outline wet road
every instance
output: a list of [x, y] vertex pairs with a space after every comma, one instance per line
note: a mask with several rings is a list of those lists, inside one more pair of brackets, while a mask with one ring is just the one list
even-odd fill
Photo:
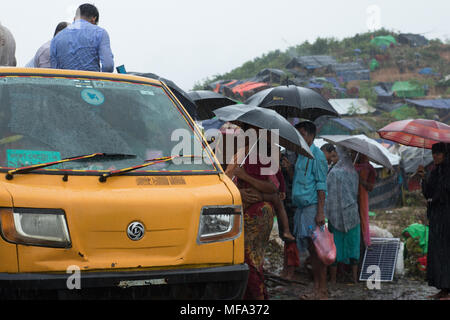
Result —
[[[351, 283], [349, 275], [342, 274], [338, 279], [337, 284], [328, 288], [330, 300], [429, 300], [428, 296], [435, 294], [439, 291], [436, 288], [428, 286], [424, 280], [410, 278], [406, 276], [394, 276], [393, 282], [382, 282], [379, 289], [369, 289], [366, 282]], [[283, 257], [282, 243], [277, 237], [277, 231], [274, 231], [267, 249], [264, 269], [266, 273], [266, 286], [271, 300], [298, 300], [301, 295], [312, 292], [312, 276], [304, 266], [297, 268], [294, 279], [297, 282], [288, 282], [279, 277], [282, 270]]]

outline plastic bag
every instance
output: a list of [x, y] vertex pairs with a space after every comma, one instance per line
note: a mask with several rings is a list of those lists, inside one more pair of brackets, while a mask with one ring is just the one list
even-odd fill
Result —
[[[319, 258], [326, 266], [330, 265], [334, 263], [336, 259], [336, 247], [334, 242], [334, 238], [333, 234], [329, 232], [328, 228], [325, 225], [321, 227], [317, 226], [316, 230], [312, 233], [311, 237], [316, 250], [316, 252]], [[309, 228], [312, 230], [312, 227]]]

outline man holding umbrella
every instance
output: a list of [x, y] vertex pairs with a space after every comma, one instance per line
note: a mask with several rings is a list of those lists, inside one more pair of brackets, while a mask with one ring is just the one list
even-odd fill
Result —
[[327, 180], [328, 165], [325, 156], [321, 150], [313, 144], [316, 134], [316, 127], [314, 123], [309, 121], [299, 122], [296, 127], [309, 146], [315, 160], [299, 155], [295, 167], [295, 171], [292, 192], [292, 202], [297, 208], [294, 220], [294, 234], [297, 240], [297, 245], [300, 252], [304, 252], [309, 250], [313, 272], [314, 286], [314, 292], [311, 294], [303, 295], [300, 299], [328, 299], [326, 272], [327, 268], [318, 257], [311, 239], [310, 229], [315, 230], [317, 226], [323, 226], [325, 223], [324, 207], [327, 193]]

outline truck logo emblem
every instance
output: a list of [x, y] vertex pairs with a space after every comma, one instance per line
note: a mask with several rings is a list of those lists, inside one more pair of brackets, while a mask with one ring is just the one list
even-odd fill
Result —
[[129, 238], [133, 241], [138, 241], [142, 239], [145, 233], [145, 228], [143, 224], [139, 222], [131, 222], [127, 229], [127, 234]]

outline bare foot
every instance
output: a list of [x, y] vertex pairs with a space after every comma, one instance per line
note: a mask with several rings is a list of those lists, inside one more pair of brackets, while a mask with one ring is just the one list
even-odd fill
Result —
[[295, 267], [291, 266], [285, 266], [282, 271], [281, 270], [280, 277], [281, 277], [288, 280], [293, 280], [295, 272]]
[[294, 236], [289, 232], [283, 232], [281, 236], [281, 239], [286, 242], [294, 242], [296, 240]]
[[319, 300], [328, 300], [328, 290], [324, 291], [320, 293], [319, 292], [318, 299]]
[[289, 267], [289, 268], [286, 275], [286, 279], [290, 280], [294, 280], [295, 275], [295, 271], [294, 267]]

